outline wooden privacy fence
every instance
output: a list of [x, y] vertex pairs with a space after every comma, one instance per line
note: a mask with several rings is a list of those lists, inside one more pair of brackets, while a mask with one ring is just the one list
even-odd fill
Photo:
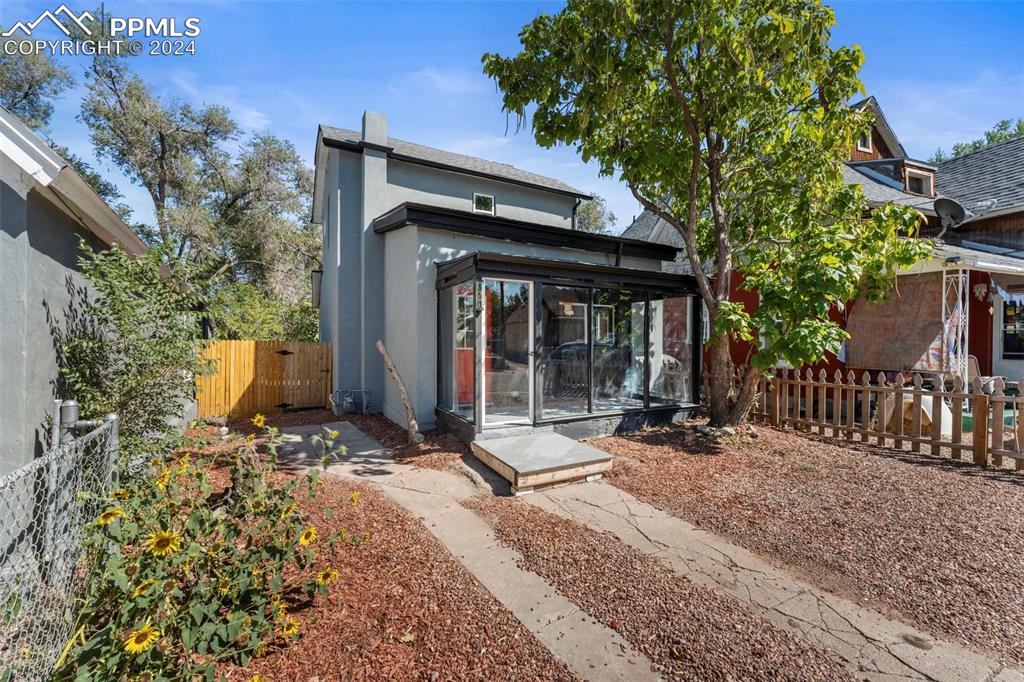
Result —
[[[796, 370], [779, 371], [777, 375], [762, 378], [752, 416], [781, 428], [794, 427], [832, 437], [871, 443], [919, 452], [925, 447], [933, 456], [948, 455], [959, 461], [967, 451], [975, 464], [1002, 466], [1004, 457], [1014, 459], [1016, 470], [1024, 470], [1024, 420], [1020, 419], [1024, 397], [1006, 395], [1006, 383], [1001, 377], [993, 380], [991, 394], [985, 394], [980, 378], [967, 389], [960, 377], [952, 380], [913, 373], [910, 384], [901, 374], [888, 384], [884, 373], [863, 372], [859, 381], [851, 369], [844, 378], [838, 369], [830, 382], [822, 369], [815, 380], [809, 368], [802, 378]], [[971, 417], [972, 429], [966, 433], [963, 424], [966, 407]]]
[[327, 405], [331, 389], [331, 347], [329, 343], [273, 341], [226, 340], [214, 342], [204, 350], [204, 357], [213, 362], [215, 366], [212, 374], [197, 379], [198, 416], [202, 418], [214, 416], [242, 416], [257, 413], [272, 413], [288, 408], [302, 408], [323, 407]]

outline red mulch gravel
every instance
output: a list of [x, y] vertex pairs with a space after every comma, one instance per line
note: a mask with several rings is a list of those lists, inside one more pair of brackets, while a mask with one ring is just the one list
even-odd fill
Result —
[[684, 424], [627, 436], [598, 439], [591, 443], [617, 457], [607, 480], [639, 498], [808, 575], [810, 581], [910, 621], [940, 637], [950, 639], [1020, 661], [1024, 658], [1019, 642], [1024, 641], [1024, 476], [922, 455], [828, 441], [760, 426], [758, 438], [739, 436], [714, 443]]
[[852, 679], [840, 662], [829, 653], [813, 646], [747, 611], [735, 601], [678, 576], [658, 562], [612, 537], [508, 498], [475, 497], [464, 504], [484, 514], [493, 523], [499, 541], [521, 552], [523, 567], [544, 577], [551, 585], [594, 618], [613, 628], [657, 665], [661, 674], [677, 680], [796, 680]]
[[[419, 522], [371, 488], [323, 476], [324, 486], [313, 505], [299, 504], [324, 537], [330, 531], [345, 528], [354, 536], [370, 535], [362, 545], [338, 545], [333, 556], [317, 556], [317, 567], [332, 566], [342, 573], [326, 598], [317, 596], [312, 605], [295, 613], [302, 627], [300, 640], [251, 662], [247, 670], [228, 670], [230, 679], [241, 680], [258, 673], [266, 680], [440, 680], [463, 679], [488, 680], [556, 680], [575, 679], [570, 670], [557, 660], [439, 544]], [[362, 491], [355, 507], [350, 502], [354, 490]], [[326, 509], [333, 509], [333, 519], [328, 519]]]

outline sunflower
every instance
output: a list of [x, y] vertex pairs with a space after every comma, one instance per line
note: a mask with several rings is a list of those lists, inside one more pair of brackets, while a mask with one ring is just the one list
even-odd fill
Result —
[[304, 546], [307, 546], [313, 543], [317, 538], [317, 528], [314, 526], [308, 526], [302, 533], [299, 538], [299, 543]]
[[299, 625], [297, 620], [293, 616], [288, 616], [284, 621], [282, 628], [282, 635], [287, 638], [291, 638], [299, 634]]
[[247, 445], [252, 446], [254, 443], [256, 438], [256, 434], [255, 433], [251, 433], [246, 436], [245, 441]]
[[295, 510], [296, 506], [295, 500], [288, 503], [288, 504], [280, 514], [280, 520], [285, 520]]
[[355, 489], [351, 496], [351, 505], [357, 505], [361, 496], [361, 491]]
[[339, 431], [335, 430], [330, 430], [327, 435], [329, 440], [333, 441], [338, 439], [340, 435]]
[[147, 650], [156, 642], [160, 635], [159, 631], [152, 627], [148, 619], [144, 625], [140, 628], [131, 632], [128, 637], [124, 642], [124, 650], [131, 654], [138, 654]]
[[189, 470], [190, 464], [190, 458], [188, 454], [184, 454], [180, 460], [180, 464], [179, 473], [184, 475]]
[[159, 476], [155, 482], [156, 487], [163, 491], [165, 490], [170, 480], [170, 469], [164, 468]]
[[265, 427], [266, 421], [266, 417], [262, 414], [258, 413], [251, 419], [251, 423], [256, 427], [261, 429]]
[[146, 579], [137, 586], [133, 592], [132, 597], [136, 598], [146, 593], [156, 582], [154, 579]]
[[97, 520], [98, 525], [108, 525], [121, 517], [123, 512], [120, 507], [110, 507], [100, 514]]
[[117, 488], [119, 489], [114, 490], [112, 495], [115, 500], [121, 501], [125, 501], [130, 497], [130, 493], [126, 490], [121, 488]]
[[327, 586], [334, 582], [339, 576], [339, 571], [332, 567], [329, 567], [322, 570], [316, 575], [315, 582], [321, 585]]
[[264, 678], [259, 674], [254, 674], [249, 680], [249, 682], [264, 682]]
[[176, 533], [172, 531], [158, 531], [150, 535], [146, 542], [146, 546], [149, 551], [156, 556], [166, 556], [177, 552], [180, 548], [180, 536]]

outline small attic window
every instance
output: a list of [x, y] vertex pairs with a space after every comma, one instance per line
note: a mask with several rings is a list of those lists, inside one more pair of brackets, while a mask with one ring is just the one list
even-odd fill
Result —
[[932, 196], [932, 177], [926, 174], [907, 171], [907, 191], [911, 193], [928, 196]]
[[858, 138], [857, 145], [857, 150], [860, 151], [869, 153], [873, 151], [871, 135], [869, 131], [868, 133], [863, 134]]
[[495, 203], [493, 195], [487, 195], [474, 193], [473, 198], [473, 209], [474, 213], [479, 213], [491, 215], [495, 215]]

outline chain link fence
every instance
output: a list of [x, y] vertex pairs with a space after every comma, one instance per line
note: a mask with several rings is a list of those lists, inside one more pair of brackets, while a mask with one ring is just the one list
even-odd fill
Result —
[[55, 424], [51, 433], [51, 448], [41, 457], [0, 479], [0, 680], [48, 680], [55, 663], [70, 639], [77, 614], [77, 603], [85, 576], [81, 543], [84, 526], [94, 521], [105, 505], [98, 497], [108, 495], [116, 480], [118, 452], [118, 420], [114, 414], [101, 421], [80, 421], [74, 400], [55, 403]]

